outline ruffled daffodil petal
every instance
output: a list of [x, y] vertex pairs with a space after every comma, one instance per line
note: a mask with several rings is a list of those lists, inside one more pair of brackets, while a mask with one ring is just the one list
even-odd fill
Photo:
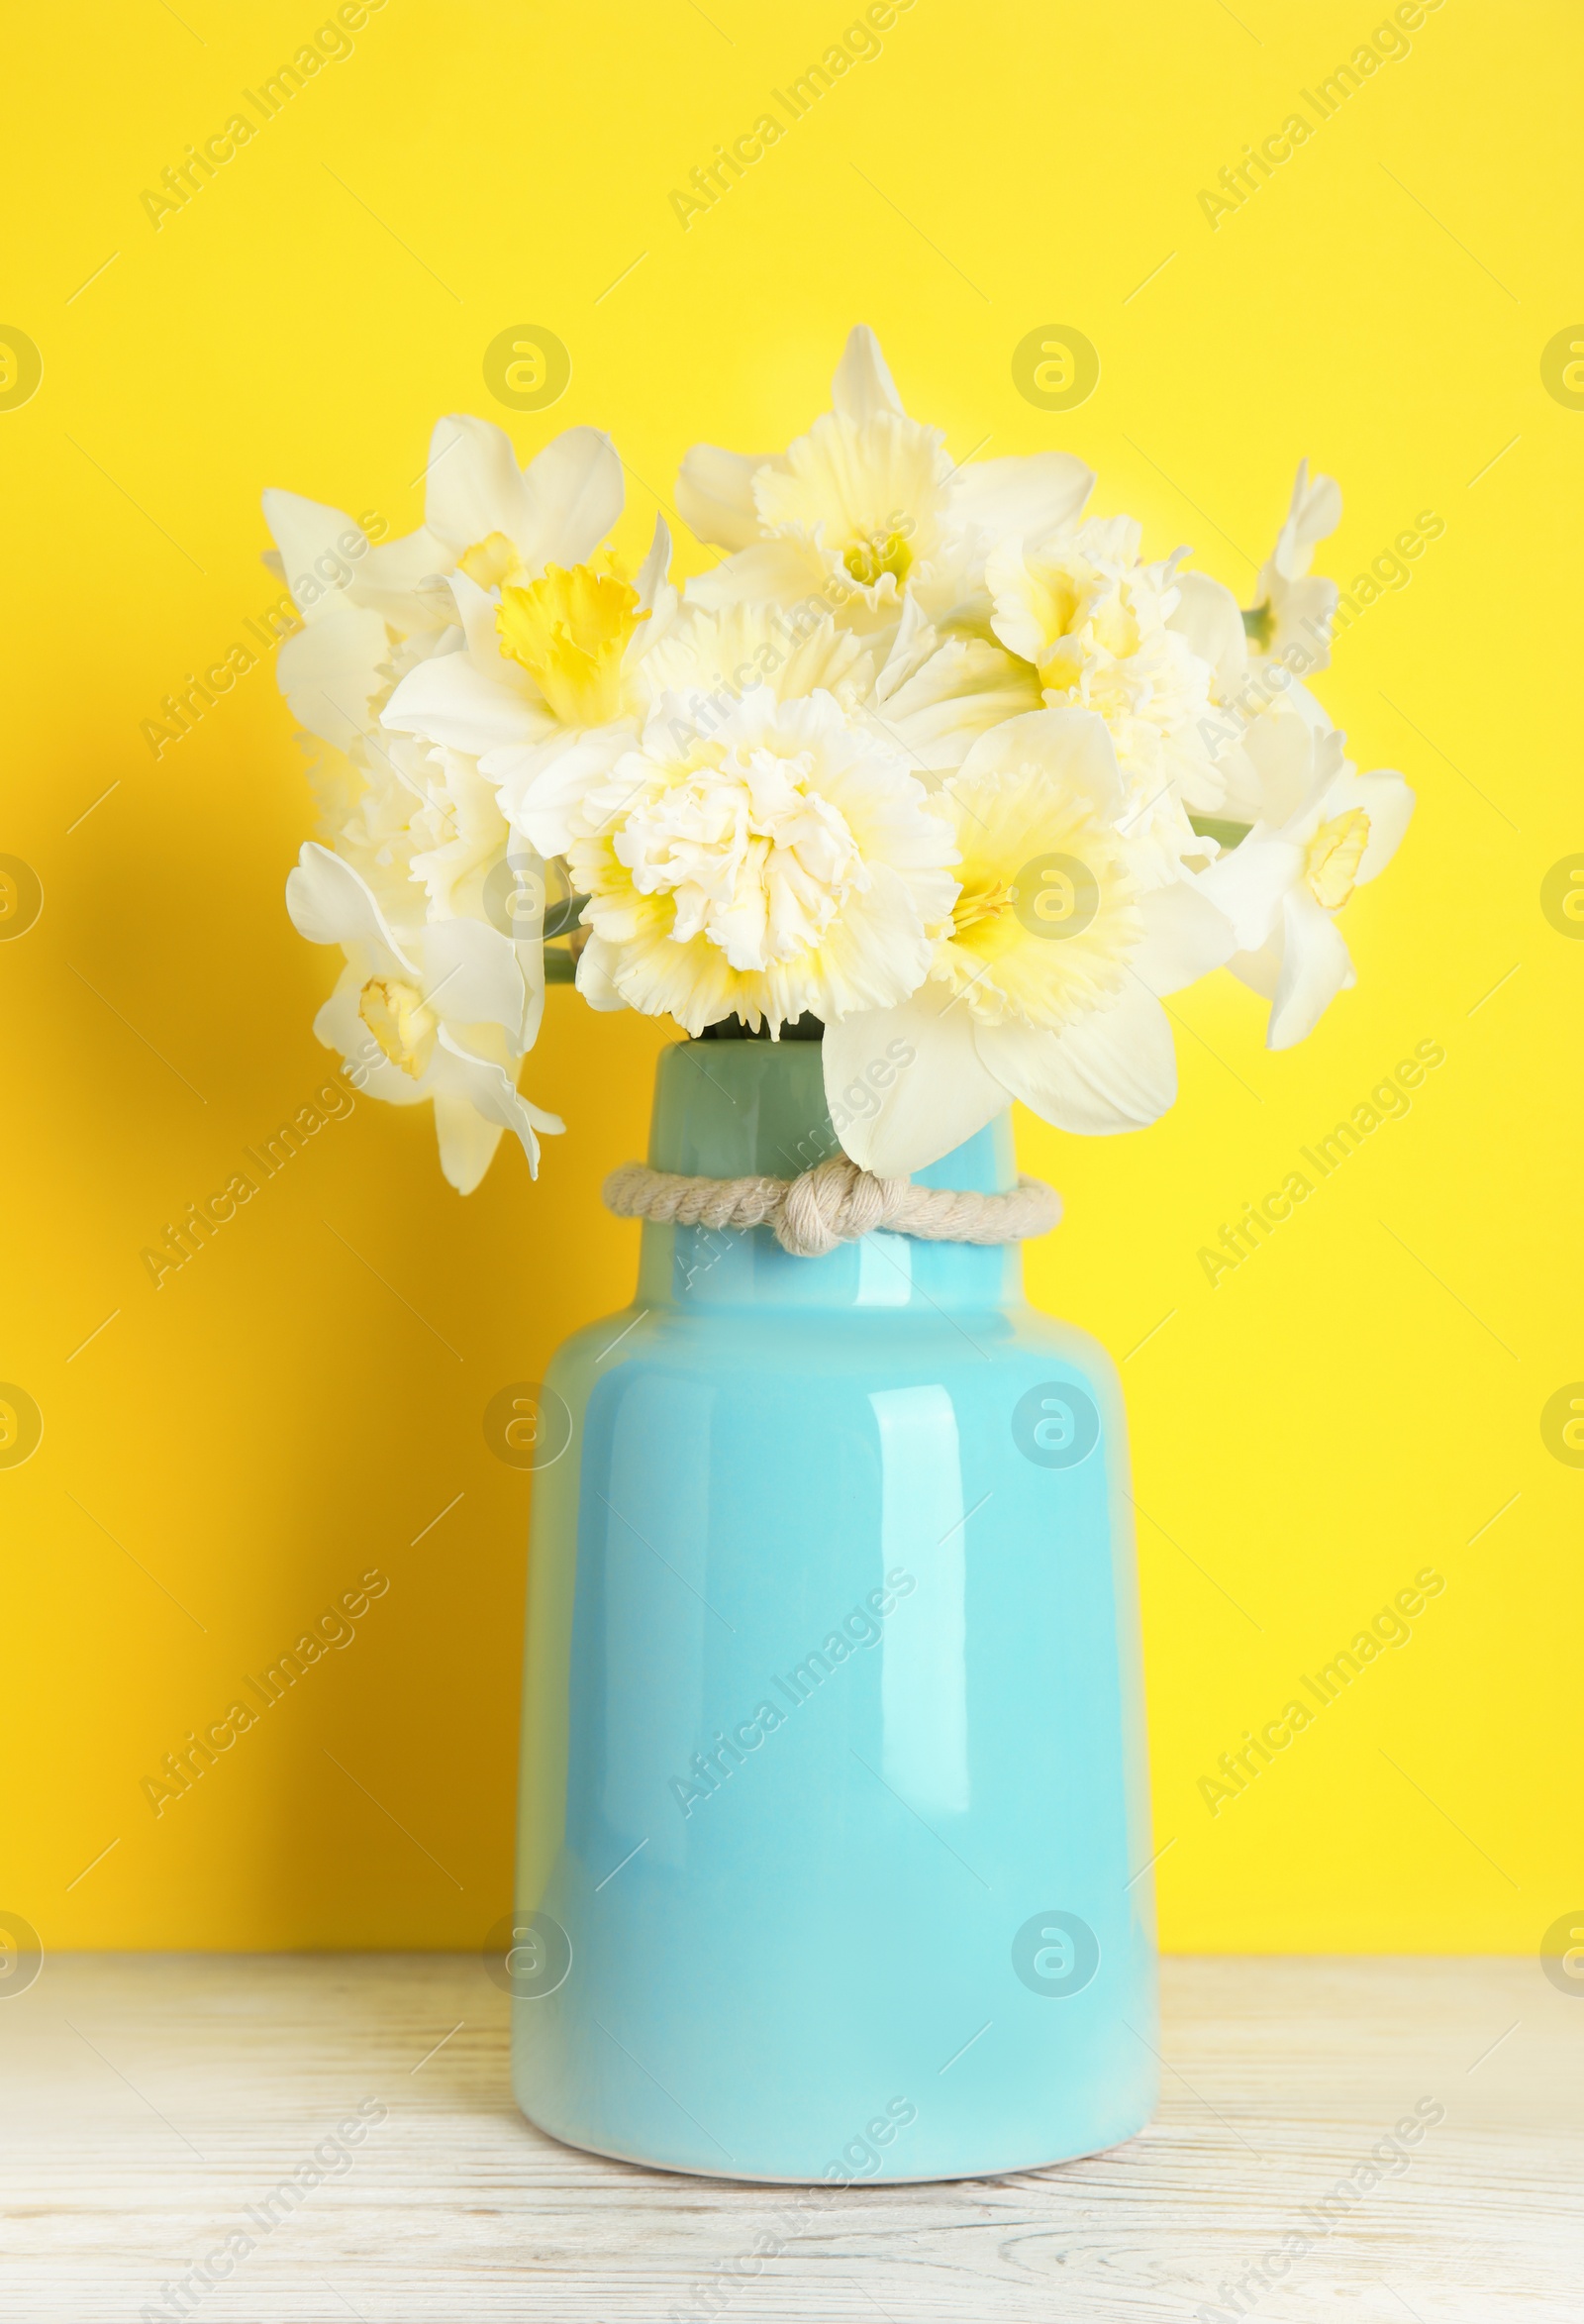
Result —
[[623, 578], [582, 565], [566, 568], [551, 564], [541, 578], [526, 585], [504, 585], [496, 620], [502, 652], [531, 677], [552, 714], [564, 725], [587, 729], [608, 724], [620, 715], [623, 660], [639, 624], [648, 618], [634, 587]]
[[584, 831], [568, 852], [573, 881], [589, 898], [588, 975], [607, 980], [644, 1013], [670, 1013], [692, 1033], [730, 1014], [776, 1028], [811, 1011], [826, 1021], [901, 998], [921, 982], [932, 959], [929, 929], [950, 910], [951, 833], [894, 748], [822, 691], [783, 702], [767, 686], [752, 689], [709, 731], [671, 713], [673, 697], [659, 704], [640, 749], [620, 758], [580, 803]]

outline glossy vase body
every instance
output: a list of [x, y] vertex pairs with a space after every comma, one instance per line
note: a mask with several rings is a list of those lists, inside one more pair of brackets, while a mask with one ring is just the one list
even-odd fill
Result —
[[[1156, 2087], [1154, 1948], [1135, 1565], [1122, 1403], [1113, 1365], [1094, 1342], [1024, 1303], [1018, 1249], [926, 1244], [885, 1232], [817, 1260], [787, 1257], [769, 1233], [644, 1226], [638, 1298], [563, 1345], [545, 1382], [546, 1461], [534, 1485], [515, 1948], [514, 2090], [529, 2119], [568, 2144], [682, 2172], [790, 2181], [953, 2178], [1034, 2167], [1111, 2146], [1143, 2127]], [[678, 1045], [661, 1056], [649, 1162], [707, 1175], [793, 1174], [835, 1150], [816, 1043], [742, 1041]], [[918, 1178], [990, 1192], [1014, 1179], [1006, 1117]]]

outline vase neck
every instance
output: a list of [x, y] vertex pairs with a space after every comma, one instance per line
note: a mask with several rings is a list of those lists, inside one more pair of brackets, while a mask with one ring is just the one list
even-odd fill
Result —
[[[819, 1259], [792, 1258], [768, 1231], [644, 1224], [639, 1297], [647, 1305], [923, 1308], [998, 1307], [1023, 1297], [1019, 1248], [925, 1243], [893, 1232], [874, 1233]], [[674, 1043], [658, 1059], [648, 1161], [655, 1169], [716, 1178], [764, 1175], [790, 1179], [842, 1152], [826, 1103], [821, 1043], [738, 1041]], [[1016, 1182], [1009, 1114], [1005, 1113], [951, 1154], [914, 1175], [914, 1183], [987, 1193], [1003, 1191]]]

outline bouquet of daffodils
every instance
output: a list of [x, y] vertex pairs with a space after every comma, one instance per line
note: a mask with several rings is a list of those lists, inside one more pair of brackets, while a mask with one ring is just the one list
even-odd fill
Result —
[[1336, 915], [1397, 850], [1414, 798], [1396, 772], [1357, 772], [1304, 678], [1326, 665], [1336, 587], [1308, 573], [1313, 549], [1339, 521], [1339, 488], [1304, 466], [1250, 610], [1183, 557], [1141, 562], [1137, 521], [1084, 515], [1094, 476], [1061, 451], [953, 464], [939, 430], [907, 416], [872, 332], [851, 334], [825, 413], [781, 455], [694, 447], [679, 471], [677, 509], [724, 556], [679, 590], [665, 522], [632, 576], [603, 546], [624, 507], [623, 466], [605, 434], [569, 428], [521, 468], [506, 434], [476, 417], [441, 420], [432, 443], [423, 528], [379, 546], [338, 509], [273, 490], [264, 509], [304, 622], [279, 653], [281, 690], [320, 746], [314, 772], [326, 830], [288, 876], [287, 908], [303, 937], [342, 948], [346, 965], [314, 1025], [358, 1088], [394, 1104], [432, 1101], [446, 1177], [470, 1192], [511, 1130], [537, 1172], [540, 1136], [564, 1126], [518, 1089], [550, 981], [573, 981], [590, 1006], [670, 1016], [688, 1033], [822, 1034], [827, 1094], [844, 1152], [865, 1170], [900, 1177], [947, 1154], [1015, 1097], [1062, 1130], [1097, 1135], [1148, 1125], [1173, 1102], [1176, 1064], [1163, 997], [1224, 964], [1270, 1002], [1269, 1045], [1297, 1043], [1355, 974]]

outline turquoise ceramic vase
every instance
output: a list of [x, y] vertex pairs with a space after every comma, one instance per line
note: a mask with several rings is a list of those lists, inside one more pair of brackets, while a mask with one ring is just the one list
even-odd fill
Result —
[[[1024, 1303], [1020, 1253], [874, 1235], [820, 1259], [789, 1258], [769, 1233], [644, 1226], [639, 1290], [630, 1308], [573, 1336], [555, 1357], [533, 1427], [536, 1442], [517, 1901], [510, 1954], [515, 2094], [531, 2121], [573, 2146], [680, 2172], [771, 2181], [937, 2179], [1025, 2170], [1112, 2146], [1146, 2123], [1157, 2083], [1152, 1902], [1135, 1566], [1123, 1410], [1114, 1366], [1095, 1343]], [[649, 1160], [655, 1167], [719, 1176], [795, 1173], [836, 1150], [816, 1041], [686, 1042], [660, 1057]], [[1014, 1182], [1006, 1116], [918, 1178], [989, 1192]]]

